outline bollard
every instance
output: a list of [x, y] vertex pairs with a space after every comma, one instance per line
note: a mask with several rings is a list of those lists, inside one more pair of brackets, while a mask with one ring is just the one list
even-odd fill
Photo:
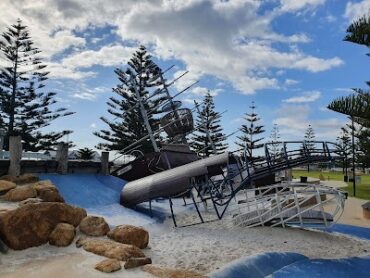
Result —
[[108, 175], [110, 174], [109, 167], [109, 152], [105, 152], [105, 151], [101, 153], [101, 173], [104, 175]]
[[60, 142], [58, 145], [56, 156], [57, 166], [57, 173], [63, 174], [67, 174], [68, 170], [68, 143]]
[[21, 166], [20, 164], [22, 156], [22, 147], [21, 136], [10, 136], [9, 139], [9, 156], [10, 164], [9, 168], [8, 173], [11, 176], [19, 176], [21, 171]]

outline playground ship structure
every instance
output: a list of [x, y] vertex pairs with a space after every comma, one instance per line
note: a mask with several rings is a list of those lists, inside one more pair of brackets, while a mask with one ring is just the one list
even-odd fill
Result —
[[[138, 98], [138, 106], [146, 127], [148, 134], [124, 149], [121, 153], [128, 154], [138, 154], [135, 159], [115, 170], [112, 174], [129, 181], [122, 189], [120, 203], [127, 207], [134, 207], [142, 203], [149, 202], [150, 209], [152, 201], [161, 198], [167, 198], [169, 202], [174, 225], [177, 226], [172, 199], [180, 197], [190, 197], [199, 217], [200, 223], [205, 222], [198, 204], [212, 205], [214, 212], [215, 219], [230, 218], [232, 223], [239, 226], [252, 227], [261, 225], [306, 227], [310, 225], [328, 227], [337, 220], [343, 211], [346, 194], [339, 190], [317, 184], [294, 183], [287, 181], [275, 183], [275, 174], [298, 166], [314, 163], [329, 163], [342, 158], [334, 143], [322, 142], [276, 142], [264, 144], [264, 157], [257, 162], [248, 161], [245, 148], [245, 154], [241, 156], [228, 152], [200, 159], [195, 152], [191, 151], [186, 139], [187, 135], [194, 131], [193, 111], [199, 108], [199, 104], [195, 102], [195, 108], [182, 108], [182, 102], [174, 99], [197, 83], [195, 82], [172, 97], [168, 88], [188, 72], [186, 72], [171, 82], [167, 83], [162, 75], [168, 70], [160, 74], [162, 88], [156, 91], [146, 99]], [[148, 116], [156, 107], [147, 112], [145, 103], [148, 99], [164, 91], [167, 97], [160, 105], [160, 112], [164, 114], [160, 120], [160, 128], [154, 132], [149, 123]], [[150, 140], [154, 149], [153, 153], [143, 154], [136, 149], [143, 140]], [[163, 132], [167, 134], [168, 142], [158, 147], [155, 138]], [[137, 87], [135, 76], [130, 76], [133, 88]], [[213, 148], [211, 136], [207, 134], [210, 144], [209, 148]], [[280, 149], [278, 153], [270, 150]]]

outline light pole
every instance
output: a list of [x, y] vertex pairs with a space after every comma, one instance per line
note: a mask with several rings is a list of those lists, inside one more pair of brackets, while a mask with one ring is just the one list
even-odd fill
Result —
[[3, 154], [4, 140], [6, 133], [6, 131], [2, 129], [0, 129], [0, 159], [3, 159]]

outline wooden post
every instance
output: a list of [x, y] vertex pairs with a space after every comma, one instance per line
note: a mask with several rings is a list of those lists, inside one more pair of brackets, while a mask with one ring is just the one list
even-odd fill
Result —
[[101, 173], [104, 175], [108, 175], [110, 174], [109, 167], [109, 152], [103, 151], [101, 154]]
[[9, 176], [19, 176], [21, 171], [21, 166], [20, 164], [22, 156], [22, 146], [21, 137], [19, 136], [10, 136], [9, 139], [9, 152], [10, 166], [8, 172]]
[[60, 142], [58, 145], [56, 156], [56, 160], [58, 164], [57, 167], [57, 173], [63, 174], [67, 174], [68, 170], [68, 143]]

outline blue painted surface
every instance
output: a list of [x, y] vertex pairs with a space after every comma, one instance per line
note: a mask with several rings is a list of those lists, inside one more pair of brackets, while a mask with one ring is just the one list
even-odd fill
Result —
[[276, 272], [271, 276], [275, 278], [298, 277], [316, 277], [339, 278], [345, 278], [354, 277], [359, 278], [366, 277], [370, 277], [370, 256], [365, 257], [357, 257], [342, 259], [336, 259], [328, 260], [324, 259], [306, 260], [297, 262], [287, 266]]
[[279, 252], [270, 252], [266, 253], [245, 257], [230, 264], [221, 270], [213, 273], [209, 276], [212, 278], [237, 278], [244, 277], [257, 278], [261, 278], [270, 275], [276, 271], [286, 266], [298, 261], [307, 260], [307, 257], [303, 255], [297, 253], [285, 252], [277, 253]]
[[323, 228], [319, 230], [322, 230], [328, 232], [336, 232], [345, 234], [357, 237], [364, 239], [370, 240], [370, 228], [354, 226], [350, 225], [340, 224], [334, 224], [333, 226], [327, 229]]
[[120, 193], [125, 183], [125, 181], [113, 176], [108, 176], [89, 174], [70, 174], [66, 175], [54, 174], [39, 174], [40, 179], [45, 180], [49, 179], [56, 185], [67, 203], [85, 208], [89, 208], [114, 204], [119, 204]]

